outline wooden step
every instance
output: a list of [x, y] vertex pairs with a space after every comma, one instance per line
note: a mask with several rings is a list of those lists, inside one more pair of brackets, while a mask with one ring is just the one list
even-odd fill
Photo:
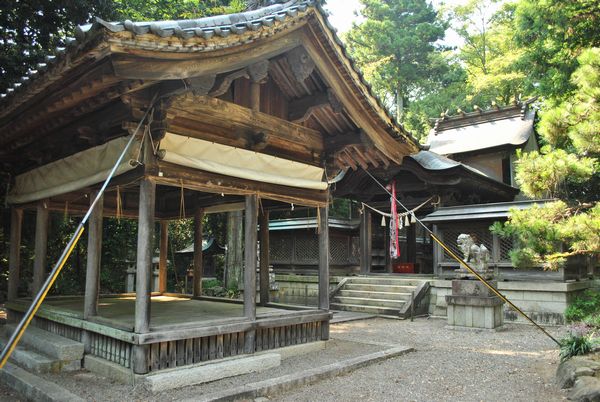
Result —
[[373, 314], [389, 316], [393, 316], [397, 317], [399, 314], [399, 310], [396, 308], [370, 306], [335, 303], [331, 303], [329, 307], [333, 310], [352, 311], [357, 312], [361, 312]]
[[333, 302], [348, 305], [374, 306], [375, 307], [386, 307], [400, 309], [406, 302], [402, 300], [382, 299], [376, 299], [357, 297], [350, 297], [336, 296]]
[[343, 297], [354, 297], [376, 299], [399, 300], [406, 301], [410, 300], [411, 293], [386, 292], [358, 290], [347, 289], [343, 288], [345, 289], [340, 290], [337, 295]]

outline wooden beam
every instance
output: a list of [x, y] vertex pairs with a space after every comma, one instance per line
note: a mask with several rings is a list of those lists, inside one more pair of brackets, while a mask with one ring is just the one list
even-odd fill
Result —
[[48, 231], [49, 227], [49, 211], [47, 207], [48, 200], [42, 200], [37, 203], [36, 211], [35, 244], [34, 259], [33, 276], [32, 291], [33, 295], [37, 294], [41, 288], [45, 279], [47, 269], [46, 265], [47, 261]]
[[[215, 98], [188, 94], [174, 98], [167, 114], [170, 131], [211, 141], [216, 140], [221, 143], [228, 145], [223, 136], [229, 137], [233, 140], [254, 135], [260, 133], [263, 141], [280, 157], [279, 151], [289, 154], [296, 154], [307, 163], [317, 164], [323, 149], [323, 140], [319, 132], [258, 111]], [[206, 136], [205, 131], [212, 131], [213, 127], [220, 127], [223, 131], [218, 133], [221, 139]], [[177, 122], [182, 118], [194, 125], [186, 130]], [[208, 125], [209, 130], [202, 129]], [[180, 127], [184, 129], [184, 132], [180, 131]], [[268, 149], [264, 152], [269, 153]]]
[[244, 195], [260, 193], [261, 197], [284, 202], [307, 206], [317, 206], [325, 204], [327, 199], [327, 192], [323, 191], [294, 188], [266, 183], [247, 180], [210, 173], [161, 161], [159, 164], [160, 171], [163, 175], [154, 177], [157, 183], [173, 186], [181, 186], [182, 180], [184, 187], [193, 190], [219, 194], [221, 193], [229, 195]]
[[167, 292], [167, 272], [168, 250], [168, 234], [169, 220], [160, 220], [160, 239], [159, 270], [159, 286], [158, 290], [161, 294]]
[[298, 123], [306, 121], [310, 116], [312, 109], [323, 107], [329, 104], [329, 98], [327, 92], [318, 92], [313, 94], [291, 101], [289, 105], [289, 120]]
[[[328, 205], [324, 207], [319, 208], [318, 220], [319, 230], [318, 236], [319, 252], [318, 297], [318, 307], [322, 310], [329, 310], [329, 275], [330, 249], [328, 219], [329, 212]], [[321, 340], [329, 340], [329, 322], [322, 324]]]
[[203, 254], [202, 245], [203, 229], [202, 222], [204, 215], [204, 211], [200, 208], [196, 208], [194, 214], [194, 246], [193, 269], [193, 295], [196, 297], [202, 296], [203, 261]]
[[[256, 320], [256, 273], [257, 251], [257, 225], [258, 195], [248, 195], [245, 199], [246, 206], [245, 211], [244, 242], [244, 317], [252, 320]], [[255, 332], [253, 330], [247, 332], [245, 336], [245, 353], [254, 353]]]
[[269, 247], [269, 210], [261, 209], [259, 217], [260, 217], [259, 233], [260, 243], [260, 305], [265, 306], [269, 301], [269, 292], [270, 288], [269, 279], [269, 266], [270, 262]]
[[13, 300], [18, 297], [18, 291], [20, 280], [20, 262], [21, 264], [20, 252], [22, 235], [22, 231], [23, 209], [12, 207], [11, 210], [10, 245], [9, 266], [8, 291], [7, 300]]
[[[263, 40], [250, 42], [244, 45], [230, 47], [208, 53], [202, 52], [193, 55], [189, 53], [184, 54], [175, 52], [161, 52], [158, 59], [156, 51], [148, 51], [115, 44], [111, 45], [111, 59], [116, 75], [122, 78], [131, 78], [149, 80], [167, 80], [182, 79], [202, 75], [217, 74], [241, 69], [260, 61], [271, 58], [284, 53], [300, 45], [301, 41], [298, 31], [306, 22], [300, 21], [282, 32], [281, 27], [276, 28], [270, 28], [275, 34], [267, 37]], [[145, 68], [140, 68], [141, 64]]]
[[[134, 331], [139, 334], [149, 332], [150, 326], [151, 289], [152, 271], [152, 254], [154, 229], [155, 194], [156, 188], [156, 184], [151, 178], [143, 178], [140, 184], [140, 196], [138, 226], [137, 259], [136, 270], [136, 288], [135, 321]], [[135, 345], [133, 352], [133, 371], [137, 374], [143, 374], [147, 373], [149, 369], [148, 358], [148, 348], [145, 346], [139, 346]]]
[[372, 216], [371, 211], [365, 208], [362, 214], [360, 224], [360, 266], [361, 274], [367, 274], [371, 271], [372, 255]]

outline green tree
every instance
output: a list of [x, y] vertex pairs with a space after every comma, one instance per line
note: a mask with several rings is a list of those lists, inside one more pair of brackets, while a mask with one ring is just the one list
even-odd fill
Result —
[[543, 96], [557, 99], [561, 99], [568, 95], [574, 88], [570, 77], [578, 66], [578, 57], [585, 48], [600, 46], [600, 3], [596, 0], [519, 0], [515, 10], [515, 23], [514, 28], [516, 44], [524, 49], [518, 60], [520, 70], [527, 73], [527, 83], [530, 91]]
[[431, 86], [431, 78], [439, 74], [438, 69], [445, 67], [443, 63], [438, 63], [435, 42], [443, 38], [446, 25], [440, 18], [430, 3], [424, 0], [360, 0], [363, 6], [362, 13], [366, 19], [361, 24], [355, 24], [345, 37], [349, 50], [378, 95], [389, 105], [394, 107], [399, 118], [403, 116], [405, 100], [416, 99]]

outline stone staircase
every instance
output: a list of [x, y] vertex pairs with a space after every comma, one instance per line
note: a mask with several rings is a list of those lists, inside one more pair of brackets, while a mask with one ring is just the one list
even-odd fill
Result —
[[396, 318], [409, 318], [411, 313], [411, 297], [414, 291], [414, 314], [419, 315], [427, 312], [426, 296], [429, 286], [428, 280], [410, 278], [382, 277], [352, 277], [344, 278], [331, 293], [330, 309], [335, 310], [361, 312]]
[[[15, 349], [11, 355], [9, 361], [33, 373], [56, 373], [62, 371], [69, 371], [81, 369], [81, 363], [83, 356], [83, 344], [79, 342], [74, 341], [35, 327], [29, 326]], [[8, 339], [15, 329], [16, 325], [9, 324], [3, 326], [0, 330], [0, 346], [4, 347]]]
[[[81, 369], [84, 348], [82, 343], [74, 341], [35, 327], [29, 326], [11, 355], [7, 364], [0, 372], [0, 380], [20, 394], [28, 400], [53, 401], [84, 401], [82, 399], [56, 384], [44, 378], [38, 374], [51, 373], [57, 373], [63, 371], [72, 371]], [[0, 325], [0, 347], [4, 348], [9, 338], [16, 328], [14, 324]]]

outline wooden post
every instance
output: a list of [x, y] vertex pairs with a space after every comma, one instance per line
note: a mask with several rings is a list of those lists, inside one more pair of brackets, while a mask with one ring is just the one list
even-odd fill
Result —
[[365, 208], [361, 216], [360, 227], [360, 270], [362, 274], [366, 274], [370, 272], [371, 268], [372, 260], [372, 221], [371, 212]]
[[[84, 300], [84, 309], [83, 316], [84, 320], [89, 320], [89, 318], [97, 315], [97, 311], [99, 290], [99, 284], [101, 260], [102, 236], [103, 202], [103, 197], [101, 197], [91, 214], [88, 226], [88, 244], [86, 270], [86, 276]], [[90, 353], [92, 344], [91, 334], [85, 329], [82, 334], [82, 341], [86, 353]], [[90, 203], [95, 199], [97, 192], [90, 193]]]
[[270, 265], [269, 256], [269, 210], [262, 210], [260, 214], [260, 230], [259, 234], [260, 240], [260, 305], [265, 306], [269, 301], [269, 292], [270, 288], [269, 279], [269, 263]]
[[161, 294], [167, 292], [167, 268], [168, 246], [168, 228], [169, 222], [166, 220], [162, 220], [160, 223], [160, 244], [159, 267], [159, 286], [158, 290]]
[[227, 247], [226, 262], [225, 285], [228, 289], [232, 288], [239, 289], [242, 281], [243, 263], [242, 243], [243, 231], [243, 211], [239, 211], [227, 212]]
[[250, 85], [250, 105], [252, 110], [255, 111], [260, 111], [260, 83], [258, 82], [251, 82]]
[[37, 294], [41, 288], [45, 279], [46, 273], [48, 231], [49, 221], [49, 212], [47, 206], [47, 200], [40, 200], [37, 205], [35, 236], [34, 264], [33, 269], [33, 295]]
[[407, 247], [407, 262], [415, 264], [416, 262], [416, 223], [408, 226], [406, 231]]
[[[154, 230], [155, 196], [156, 184], [151, 178], [143, 178], [140, 184], [140, 193], [138, 223], [137, 259], [136, 280], [135, 328], [135, 333], [148, 333], [150, 324], [151, 293], [152, 267], [152, 250]], [[134, 373], [139, 374], [147, 373], [149, 368], [148, 359], [148, 349], [147, 345], [134, 345], [133, 367]]]
[[[91, 317], [97, 315], [101, 258], [102, 241], [103, 197], [101, 197], [93, 210], [89, 220], [88, 233], [88, 242], [85, 291], [84, 302], [84, 310], [83, 317], [85, 321]], [[90, 193], [90, 203], [94, 200], [97, 195], [97, 191]]]
[[193, 269], [193, 296], [202, 296], [203, 262], [202, 239], [203, 233], [202, 221], [204, 216], [204, 211], [200, 208], [196, 208], [194, 215], [194, 246]]
[[[327, 206], [319, 208], [319, 220], [318, 224], [319, 230], [318, 240], [319, 248], [319, 272], [318, 285], [319, 309], [325, 310], [329, 310], [329, 262], [330, 260], [328, 220], [328, 204]], [[322, 322], [321, 340], [329, 340], [329, 322]]]
[[[257, 211], [258, 199], [257, 195], [247, 195], [245, 199], [244, 252], [244, 317], [251, 320], [256, 320], [256, 272], [257, 250]], [[246, 332], [245, 337], [245, 353], [254, 353], [255, 331], [251, 330]]]
[[20, 255], [23, 211], [24, 210], [12, 207], [11, 212], [10, 243], [9, 268], [8, 291], [7, 300], [15, 300], [18, 296], [18, 290], [20, 279]]

